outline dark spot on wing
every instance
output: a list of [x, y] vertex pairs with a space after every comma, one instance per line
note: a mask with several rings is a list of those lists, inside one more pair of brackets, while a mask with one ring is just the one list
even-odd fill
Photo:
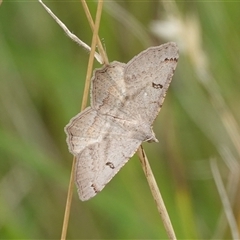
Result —
[[91, 186], [96, 194], [99, 192], [99, 191], [96, 186], [97, 185], [93, 184]]
[[162, 89], [163, 87], [163, 85], [161, 84], [157, 84], [153, 82], [152, 83], [152, 87], [156, 89]]
[[112, 169], [116, 168], [115, 167], [113, 163], [111, 162], [107, 162], [106, 165], [110, 167]]
[[173, 61], [177, 62], [179, 60], [176, 58], [165, 58], [164, 61], [166, 62]]

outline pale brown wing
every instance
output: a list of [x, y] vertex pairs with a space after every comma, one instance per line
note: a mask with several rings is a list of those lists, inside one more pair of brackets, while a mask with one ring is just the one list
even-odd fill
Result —
[[116, 174], [134, 154], [141, 143], [141, 141], [134, 139], [127, 139], [120, 135], [113, 137], [112, 139], [110, 135], [100, 142], [87, 146], [82, 152], [76, 155], [77, 161], [75, 171], [75, 180], [77, 187], [79, 198], [83, 201], [87, 200], [93, 197], [105, 187], [105, 186]]
[[94, 196], [103, 189], [106, 184], [111, 180], [120, 169], [133, 155], [144, 139], [145, 135], [137, 130], [138, 125], [133, 122], [129, 122], [106, 115], [99, 115], [97, 111], [89, 107], [79, 114], [69, 121], [70, 122], [65, 128], [69, 150], [72, 154], [76, 156], [75, 180], [78, 190], [79, 198], [84, 201]]
[[67, 142], [70, 152], [74, 155], [79, 154], [82, 150], [91, 145], [97, 143], [104, 141], [104, 139], [109, 138], [118, 138], [119, 136], [126, 139], [129, 138], [131, 139], [138, 138], [142, 139], [144, 137], [136, 135], [135, 133], [138, 126], [136, 122], [129, 122], [125, 120], [119, 119], [111, 116], [99, 114], [98, 112], [90, 107], [89, 107], [84, 110], [71, 119], [69, 123], [65, 126], [65, 131], [67, 135]]
[[124, 74], [125, 85], [127, 88], [128, 103], [127, 107], [133, 111], [135, 111], [139, 118], [147, 124], [151, 125], [158, 114], [160, 110], [170, 83], [172, 79], [175, 69], [177, 65], [178, 57], [178, 48], [176, 44], [171, 42], [156, 47], [152, 47], [142, 52], [127, 63]]
[[91, 104], [92, 108], [96, 110], [101, 114], [105, 114], [123, 119], [128, 119], [129, 114], [128, 109], [123, 107], [126, 103], [127, 99], [127, 95], [126, 88], [123, 75], [126, 64], [115, 61], [100, 69], [95, 70], [92, 80], [91, 87]]
[[98, 118], [97, 115], [98, 116], [97, 112], [90, 107], [87, 108], [81, 112], [71, 119], [64, 129], [67, 135], [67, 142], [69, 150], [73, 155], [75, 155], [79, 153], [87, 146], [91, 144], [93, 144], [101, 140], [101, 129], [105, 127], [105, 123], [102, 118]]

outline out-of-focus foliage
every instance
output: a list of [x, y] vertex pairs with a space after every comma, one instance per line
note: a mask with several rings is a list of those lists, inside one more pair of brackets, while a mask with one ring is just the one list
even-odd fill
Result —
[[[178, 238], [185, 239], [230, 239], [237, 236], [236, 223], [240, 226], [239, 195], [239, 171], [240, 143], [239, 132], [240, 108], [239, 104], [240, 90], [240, 34], [239, 15], [240, 3], [224, 1], [213, 2], [201, 1], [172, 3], [157, 1], [106, 1], [101, 21], [100, 36], [104, 44], [110, 61], [116, 60], [126, 62], [139, 52], [152, 45], [158, 45], [167, 41], [176, 41], [180, 47], [180, 59], [173, 81], [160, 114], [153, 127], [159, 140], [158, 144], [143, 144], [152, 167]], [[0, 7], [0, 239], [54, 239], [60, 237], [72, 159], [67, 149], [63, 128], [80, 109], [89, 54], [69, 39], [38, 2], [28, 1], [3, 1]], [[134, 238], [163, 239], [167, 237], [137, 157], [133, 157], [101, 193], [88, 202], [80, 202], [75, 191], [68, 233], [68, 239], [119, 239]], [[76, 1], [51, 1], [46, 3], [59, 18], [82, 40], [90, 45], [92, 34], [80, 2]], [[213, 178], [213, 172], [219, 170], [223, 186]], [[87, 1], [94, 17], [96, 10], [96, 2]], [[228, 217], [224, 214], [228, 205], [223, 206], [223, 201], [229, 202]], [[219, 187], [225, 194], [219, 195]], [[101, 66], [96, 62], [95, 67]]]

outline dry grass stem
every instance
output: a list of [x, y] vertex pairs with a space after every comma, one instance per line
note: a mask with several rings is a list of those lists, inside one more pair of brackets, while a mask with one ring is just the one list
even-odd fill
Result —
[[[99, 52], [102, 58], [103, 58], [103, 62], [104, 64], [108, 64], [109, 63], [107, 55], [100, 40], [99, 36], [97, 36], [97, 46], [99, 50]], [[82, 4], [86, 15], [89, 23], [92, 30], [93, 32], [94, 30], [94, 23], [88, 7], [85, 0], [82, 0], [81, 2]]]
[[[92, 71], [94, 58], [94, 55], [97, 42], [98, 33], [100, 22], [102, 10], [103, 2], [102, 0], [99, 0], [97, 9], [95, 26], [93, 30], [93, 34], [91, 48], [89, 59], [87, 72], [86, 77], [84, 92], [82, 102], [81, 110], [85, 109], [86, 108], [89, 90]], [[75, 171], [76, 159], [74, 156], [72, 166], [70, 181], [68, 191], [67, 201], [66, 205], [64, 218], [62, 232], [61, 240], [65, 240], [66, 238], [67, 229], [69, 220], [71, 205], [73, 192], [74, 184], [74, 180], [75, 176], [74, 175]]]
[[71, 206], [73, 193], [74, 183], [74, 179], [75, 175], [74, 168], [75, 170], [76, 160], [74, 156], [73, 159], [71, 172], [69, 184], [68, 189], [67, 201], [66, 202], [65, 211], [64, 215], [63, 224], [61, 236], [61, 240], [65, 240], [66, 238], [68, 226], [70, 213]]
[[210, 164], [213, 176], [219, 193], [222, 203], [225, 214], [228, 221], [231, 232], [233, 239], [239, 239], [240, 237], [236, 220], [234, 217], [234, 216], [230, 202], [226, 190], [222, 181], [221, 176], [218, 169], [217, 164], [215, 159], [210, 160]]
[[[218, 150], [221, 154], [221, 156], [226, 165], [229, 169], [230, 172], [227, 178], [227, 182], [226, 186], [227, 196], [232, 207], [236, 199], [238, 190], [239, 188], [240, 170], [239, 165], [237, 161], [230, 150], [225, 147], [222, 148]], [[228, 223], [224, 209], [222, 209], [221, 213], [218, 219], [215, 230], [211, 239], [220, 239], [228, 229]]]
[[[59, 20], [59, 19], [44, 3], [40, 0], [38, 0], [45, 9], [59, 25], [64, 31], [68, 37], [72, 39], [75, 42], [81, 46], [89, 52], [91, 51], [91, 49], [87, 44], [82, 41], [74, 34], [70, 32], [70, 31], [63, 22]], [[101, 56], [96, 52], [95, 51], [94, 55], [97, 61], [101, 64], [103, 64], [103, 60]]]
[[82, 103], [81, 110], [85, 109], [87, 104], [88, 96], [90, 85], [93, 68], [94, 54], [97, 42], [98, 33], [100, 22], [102, 10], [103, 2], [103, 0], [99, 0], [98, 2], [98, 6], [96, 16], [96, 21], [95, 26], [93, 31], [93, 35], [91, 47], [91, 50], [89, 58], [87, 73], [86, 78], [84, 91]]
[[148, 183], [154, 199], [157, 205], [157, 208], [159, 212], [161, 217], [166, 231], [169, 238], [170, 239], [172, 240], [177, 239], [172, 225], [166, 208], [160, 192], [155, 179], [152, 171], [150, 166], [146, 155], [142, 146], [141, 144], [137, 152], [142, 165], [143, 170], [147, 179]]

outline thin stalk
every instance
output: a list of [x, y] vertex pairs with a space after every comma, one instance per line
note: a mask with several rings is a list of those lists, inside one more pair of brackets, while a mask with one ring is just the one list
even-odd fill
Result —
[[157, 205], [157, 208], [159, 212], [169, 239], [174, 240], [176, 240], [177, 239], [166, 208], [162, 197], [160, 191], [158, 187], [152, 171], [148, 160], [142, 145], [141, 145], [137, 151], [141, 164], [147, 180], [154, 199]]
[[[102, 10], [103, 2], [103, 0], [99, 0], [98, 3], [97, 11], [96, 16], [95, 26], [93, 30], [93, 34], [91, 48], [89, 59], [87, 72], [86, 77], [84, 92], [82, 101], [81, 110], [81, 111], [85, 109], [87, 104], [88, 95], [89, 93], [90, 83], [93, 65], [95, 49], [96, 48], [98, 32], [99, 28]], [[73, 191], [75, 174], [74, 174], [76, 162], [76, 158], [74, 156], [73, 158], [72, 168], [68, 192], [67, 199], [64, 217], [61, 240], [65, 240], [66, 238], [67, 230], [69, 219], [71, 206]]]
[[[92, 30], [93, 32], [94, 28], [94, 23], [90, 12], [85, 0], [81, 0], [81, 2], [83, 6], [85, 13], [89, 23]], [[97, 36], [97, 46], [99, 50], [99, 52], [101, 56], [103, 59], [104, 64], [108, 64], [109, 63], [108, 58], [100, 40], [99, 36]]]

